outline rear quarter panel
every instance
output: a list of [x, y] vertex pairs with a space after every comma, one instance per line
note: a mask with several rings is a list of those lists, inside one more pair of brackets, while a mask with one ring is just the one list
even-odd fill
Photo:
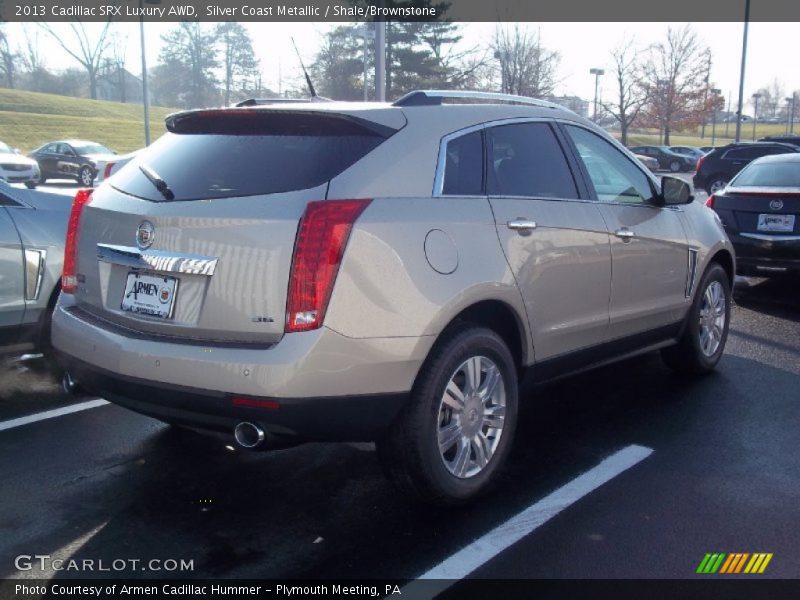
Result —
[[[498, 241], [492, 212], [487, 198], [467, 197], [427, 198], [382, 198], [374, 200], [358, 221], [351, 235], [326, 317], [326, 326], [350, 338], [436, 336], [465, 308], [483, 300], [498, 300], [513, 308], [523, 326], [526, 344], [530, 344], [526, 314], [521, 295]], [[433, 230], [437, 244], [429, 242], [426, 253], [426, 239]], [[526, 348], [526, 356], [532, 356], [531, 348]]]

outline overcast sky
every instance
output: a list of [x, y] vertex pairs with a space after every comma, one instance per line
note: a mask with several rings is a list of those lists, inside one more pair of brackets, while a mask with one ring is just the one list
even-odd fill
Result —
[[[685, 23], [543, 23], [526, 25], [540, 30], [543, 44], [561, 55], [557, 94], [577, 95], [590, 100], [594, 92], [594, 79], [588, 72], [593, 67], [610, 68], [609, 52], [623, 40], [634, 39], [637, 47], [644, 48], [654, 41], [664, 39], [668, 26], [683, 27]], [[746, 102], [757, 88], [766, 86], [775, 78], [782, 82], [785, 92], [800, 90], [800, 54], [797, 50], [798, 23], [750, 23], [745, 93]], [[280, 83], [284, 89], [291, 84], [298, 85], [300, 71], [289, 38], [293, 35], [306, 65], [311, 62], [322, 35], [334, 25], [326, 23], [309, 24], [289, 23], [246, 23], [254, 42], [254, 49], [262, 65], [264, 85], [277, 91]], [[727, 99], [729, 92], [735, 105], [738, 92], [743, 24], [739, 23], [694, 23], [700, 41], [709, 46], [713, 56], [711, 79]], [[126, 40], [128, 69], [137, 74], [141, 71], [138, 23], [120, 23], [115, 26]], [[463, 47], [488, 47], [497, 23], [464, 23], [462, 27]], [[161, 35], [176, 25], [172, 23], [146, 23], [145, 27], [148, 66], [155, 65], [162, 45]], [[47, 64], [52, 70], [76, 65], [40, 30], [37, 37]], [[5, 26], [12, 40], [22, 41], [21, 24], [9, 23]], [[600, 80], [602, 95], [611, 96], [613, 90], [611, 78], [607, 75]], [[55, 28], [67, 36], [66, 24], [54, 24]], [[35, 30], [36, 26], [28, 24], [28, 30]], [[98, 24], [87, 24], [92, 29]]]

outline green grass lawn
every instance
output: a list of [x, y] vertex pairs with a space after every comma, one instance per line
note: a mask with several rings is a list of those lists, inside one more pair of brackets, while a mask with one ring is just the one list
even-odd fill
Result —
[[[671, 133], [670, 138], [670, 146], [682, 145], [698, 147], [711, 145], [711, 135], [712, 129], [709, 124], [706, 128], [706, 134], [704, 138], [700, 138], [700, 131]], [[658, 145], [660, 140], [657, 130], [628, 134], [628, 146], [643, 145]], [[727, 136], [725, 122], [716, 126], [714, 146], [723, 146], [734, 141], [735, 133], [735, 123], [728, 123]], [[755, 133], [755, 140], [772, 135], [786, 135], [786, 124], [775, 124], [757, 123]], [[741, 142], [753, 141], [753, 122], [742, 123], [741, 134]], [[800, 124], [795, 124], [795, 133], [800, 133]], [[612, 131], [612, 135], [619, 138], [619, 131]]]
[[[0, 88], [0, 139], [13, 148], [19, 148], [26, 153], [49, 141], [72, 138], [80, 138], [99, 142], [121, 154], [144, 146], [143, 110], [141, 105], [83, 99]], [[150, 107], [151, 139], [157, 139], [164, 131], [164, 117], [176, 110], [162, 107]]]

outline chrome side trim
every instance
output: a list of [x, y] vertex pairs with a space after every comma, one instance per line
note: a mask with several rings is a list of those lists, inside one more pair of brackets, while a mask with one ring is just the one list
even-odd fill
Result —
[[214, 274], [219, 258], [199, 255], [153, 250], [141, 251], [137, 248], [104, 244], [97, 244], [97, 256], [98, 260], [131, 268], [151, 270], [162, 272], [211, 276]]
[[688, 261], [687, 278], [685, 294], [686, 299], [691, 297], [695, 286], [696, 280], [698, 256], [698, 250], [693, 248], [688, 248]]
[[42, 285], [43, 276], [45, 271], [46, 254], [46, 250], [38, 250], [25, 248], [24, 252], [25, 266], [25, 300], [36, 301], [39, 297]]
[[773, 235], [765, 234], [743, 233], [739, 233], [740, 236], [752, 239], [763, 241], [773, 241], [777, 242], [786, 241], [800, 241], [800, 236], [796, 235]]

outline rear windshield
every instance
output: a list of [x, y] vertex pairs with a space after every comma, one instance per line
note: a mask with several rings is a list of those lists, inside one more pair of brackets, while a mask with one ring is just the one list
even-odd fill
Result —
[[737, 176], [731, 185], [737, 187], [800, 187], [800, 162], [793, 161], [791, 162], [768, 162], [750, 165]]
[[[168, 122], [169, 133], [141, 152], [114, 177], [113, 186], [126, 193], [153, 201], [175, 200], [180, 201], [279, 193], [314, 188], [332, 179], [368, 153], [395, 131], [379, 125], [335, 115], [231, 111], [225, 114], [211, 112], [190, 114]], [[156, 188], [164, 186], [153, 182], [155, 176], [169, 188], [166, 194]]]

